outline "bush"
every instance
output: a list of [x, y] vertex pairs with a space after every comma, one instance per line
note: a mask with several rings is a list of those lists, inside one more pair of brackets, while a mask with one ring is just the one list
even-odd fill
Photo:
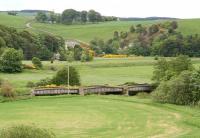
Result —
[[19, 126], [14, 126], [3, 130], [0, 135], [1, 138], [55, 138], [55, 134], [49, 131], [49, 130], [38, 128], [33, 126], [17, 125]]
[[35, 69], [37, 68], [33, 65], [31, 65], [23, 64], [23, 68], [26, 69]]
[[17, 98], [18, 100], [19, 96], [21, 96], [30, 95], [31, 91], [31, 88], [25, 88], [21, 87], [23, 88], [15, 88], [15, 93], [16, 93], [18, 97]]
[[150, 98], [150, 94], [145, 92], [141, 92], [137, 93], [136, 97], [137, 95], [137, 97], [142, 99], [149, 98]]
[[30, 81], [28, 83], [27, 81], [26, 87], [31, 88], [35, 87], [35, 86], [34, 82]]
[[[56, 76], [54, 76], [53, 80], [52, 78], [52, 83], [58, 85], [63, 85], [61, 84], [66, 85], [68, 84], [68, 67], [65, 67], [63, 68], [57, 72]], [[70, 77], [69, 81], [69, 85], [71, 86], [80, 85], [80, 78], [79, 74], [75, 68], [70, 66], [69, 69], [69, 79]]]
[[23, 55], [22, 51], [15, 50], [14, 48], [10, 48], [6, 49], [0, 58], [0, 71], [9, 73], [20, 72], [22, 71], [22, 63]]
[[1, 77], [0, 80], [0, 86], [3, 82], [3, 79]]
[[49, 69], [53, 71], [56, 71], [58, 69], [56, 67], [52, 66], [50, 66]]
[[159, 59], [157, 55], [156, 57], [155, 55], [154, 60], [158, 60]]
[[52, 79], [48, 78], [44, 78], [46, 79], [41, 79], [40, 81], [35, 84], [35, 86], [43, 86], [50, 85], [52, 83]]
[[42, 68], [42, 63], [39, 58], [33, 57], [32, 60], [33, 65], [37, 68], [39, 69]]
[[164, 58], [160, 58], [157, 62], [154, 67], [153, 77], [151, 78], [156, 82], [154, 83], [158, 83], [162, 81], [162, 80], [166, 80], [164, 81], [170, 80], [173, 76], [177, 76], [183, 71], [189, 70], [192, 71], [194, 67], [193, 66], [191, 61], [188, 56], [181, 55], [177, 57], [176, 58], [169, 61], [168, 61]]
[[9, 82], [3, 82], [1, 86], [1, 95], [4, 97], [13, 98], [17, 95], [16, 94], [13, 87], [12, 86]]
[[[175, 104], [184, 105], [197, 104], [200, 100], [200, 87], [199, 89], [200, 83], [200, 73], [197, 72], [193, 73], [189, 71], [184, 71], [178, 76], [174, 76], [171, 80], [167, 81], [162, 81], [162, 82], [158, 87], [152, 94], [154, 100], [165, 103], [171, 103]], [[196, 77], [197, 75], [198, 73], [198, 78]]]

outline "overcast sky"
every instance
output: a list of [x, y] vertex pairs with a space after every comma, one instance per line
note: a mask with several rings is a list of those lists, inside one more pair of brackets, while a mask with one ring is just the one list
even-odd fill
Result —
[[1, 11], [6, 10], [13, 10], [32, 9], [36, 9], [53, 10], [60, 13], [65, 9], [74, 8], [72, 9], [81, 10], [86, 10], [93, 9], [99, 12], [103, 15], [109, 15], [121, 17], [143, 17], [158, 16], [165, 17], [188, 18], [200, 18], [200, 0], [0, 0], [0, 9]]

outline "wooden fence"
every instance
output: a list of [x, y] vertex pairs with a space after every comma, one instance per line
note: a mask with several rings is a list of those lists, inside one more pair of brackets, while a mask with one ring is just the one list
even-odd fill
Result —
[[91, 86], [85, 87], [73, 88], [69, 88], [69, 89], [62, 87], [64, 88], [37, 88], [32, 91], [32, 95], [38, 96], [53, 95], [73, 94], [85, 95], [88, 94], [119, 94], [130, 95], [134, 95], [138, 93], [139, 92], [151, 92], [153, 89], [151, 85], [147, 84], [136, 84], [138, 85], [126, 86], [106, 86], [108, 85], [102, 86]]

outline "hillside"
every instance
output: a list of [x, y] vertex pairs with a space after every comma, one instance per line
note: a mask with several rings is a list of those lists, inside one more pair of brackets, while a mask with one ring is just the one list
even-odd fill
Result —
[[200, 19], [186, 19], [184, 20], [179, 20], [178, 23], [179, 24], [178, 31], [182, 32], [184, 35], [195, 34], [200, 34], [200, 29], [199, 25], [200, 23]]
[[[110, 38], [113, 36], [113, 32], [116, 31], [127, 31], [131, 25], [142, 24], [152, 24], [157, 22], [161, 22], [164, 20], [159, 20], [155, 21], [125, 21], [111, 22], [95, 24], [79, 25], [68, 25], [70, 26], [62, 25], [55, 25], [47, 24], [35, 23], [34, 22], [32, 26], [35, 28], [40, 29], [51, 32], [55, 34], [63, 36], [64, 38], [77, 39], [83, 41], [88, 42], [95, 37], [101, 38], [105, 40]], [[200, 33], [200, 29], [198, 26], [200, 23], [200, 19], [189, 19], [187, 20], [178, 20], [179, 27], [178, 30], [179, 31], [186, 35]]]
[[[127, 31], [131, 25], [142, 24], [148, 25], [149, 24], [153, 24], [157, 22], [163, 22], [163, 20], [150, 20], [148, 21], [128, 21], [108, 22], [95, 24], [77, 25], [69, 25], [53, 24], [33, 23], [30, 25], [35, 29], [28, 29], [31, 31], [38, 32], [38, 30], [42, 30], [48, 32], [50, 32], [54, 34], [59, 35], [65, 38], [66, 39], [77, 39], [85, 42], [89, 42], [95, 37], [101, 38], [105, 40], [106, 40], [112, 37], [114, 31]], [[26, 23], [33, 18], [32, 16], [28, 16], [25, 14], [19, 14], [19, 16], [12, 16], [8, 15], [5, 13], [1, 12], [0, 15], [0, 24], [18, 28], [25, 28]], [[198, 26], [200, 23], [200, 19], [187, 19], [183, 20], [178, 20], [178, 24], [179, 26], [178, 31], [179, 31], [186, 35], [200, 33], [200, 29]]]
[[8, 14], [4, 12], [0, 12], [0, 24], [5, 25], [10, 27], [14, 27], [20, 29], [24, 28], [26, 27], [26, 23], [32, 18], [29, 16], [14, 16], [8, 15]]
[[58, 35], [60, 35], [65, 38], [72, 39], [76, 39], [87, 42], [91, 41], [94, 37], [97, 37], [106, 40], [112, 37], [114, 31], [127, 31], [131, 25], [142, 24], [152, 24], [156, 22], [161, 22], [159, 21], [119, 21], [115, 22], [110, 22], [94, 24], [78, 25], [67, 25], [69, 26], [58, 24], [60, 25], [54, 24], [50, 24], [34, 23], [33, 22], [32, 27], [36, 29], [48, 31]]

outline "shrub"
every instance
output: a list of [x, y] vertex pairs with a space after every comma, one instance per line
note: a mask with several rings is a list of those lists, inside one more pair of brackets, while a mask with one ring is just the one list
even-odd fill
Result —
[[[58, 85], [63, 85], [61, 84], [65, 85], [68, 84], [68, 67], [65, 67], [63, 68], [57, 72], [56, 76], [54, 76], [53, 80], [52, 78], [52, 83]], [[70, 66], [69, 69], [69, 85], [71, 86], [80, 85], [80, 77], [78, 72], [75, 68]]]
[[193, 66], [191, 61], [188, 56], [181, 55], [177, 57], [176, 58], [169, 61], [168, 61], [164, 58], [160, 58], [157, 62], [154, 67], [154, 70], [152, 79], [157, 83], [161, 82], [163, 80], [169, 80], [174, 76], [178, 76], [182, 71], [191, 70], [189, 71], [193, 70]]
[[37, 68], [39, 69], [42, 68], [42, 63], [39, 58], [33, 57], [32, 60], [33, 65]]
[[16, 95], [14, 89], [10, 83], [8, 82], [3, 82], [1, 86], [1, 94], [3, 97], [14, 98]]
[[29, 81], [28, 83], [27, 81], [26, 87], [31, 88], [35, 87], [35, 83], [31, 81]]
[[137, 97], [142, 99], [149, 98], [150, 98], [150, 94], [145, 92], [141, 92], [137, 93], [136, 97], [137, 95]]
[[[152, 94], [154, 100], [165, 103], [171, 103], [175, 104], [184, 105], [197, 104], [200, 99], [200, 87], [199, 89], [200, 81], [200, 73], [197, 72], [193, 73], [189, 71], [184, 71], [178, 76], [174, 76], [171, 80], [167, 81], [163, 81], [158, 87]], [[198, 73], [198, 77], [196, 77], [197, 75]]]
[[0, 80], [0, 86], [3, 82], [3, 79], [1, 77]]
[[23, 68], [26, 69], [35, 69], [37, 68], [33, 65], [31, 65], [23, 64]]
[[159, 59], [157, 55], [156, 57], [155, 55], [154, 60], [158, 60]]
[[40, 81], [35, 84], [35, 86], [43, 86], [50, 85], [52, 83], [52, 79], [48, 78], [44, 78], [46, 79], [41, 79]]
[[30, 95], [31, 91], [31, 89], [29, 88], [17, 88], [16, 87], [15, 92], [17, 95], [18, 96], [17, 99], [19, 99], [19, 96], [26, 96]]
[[14, 48], [8, 48], [8, 50], [7, 48], [1, 56], [0, 59], [0, 71], [5, 72], [12, 73], [17, 72], [21, 72], [22, 70], [22, 63], [23, 55], [22, 51], [15, 50]]
[[0, 135], [1, 138], [55, 138], [55, 134], [49, 131], [49, 130], [38, 128], [34, 126], [29, 126], [21, 125], [17, 125], [19, 126], [15, 126], [2, 130], [2, 131]]
[[50, 66], [49, 69], [53, 71], [56, 71], [58, 69], [56, 67], [52, 66]]

